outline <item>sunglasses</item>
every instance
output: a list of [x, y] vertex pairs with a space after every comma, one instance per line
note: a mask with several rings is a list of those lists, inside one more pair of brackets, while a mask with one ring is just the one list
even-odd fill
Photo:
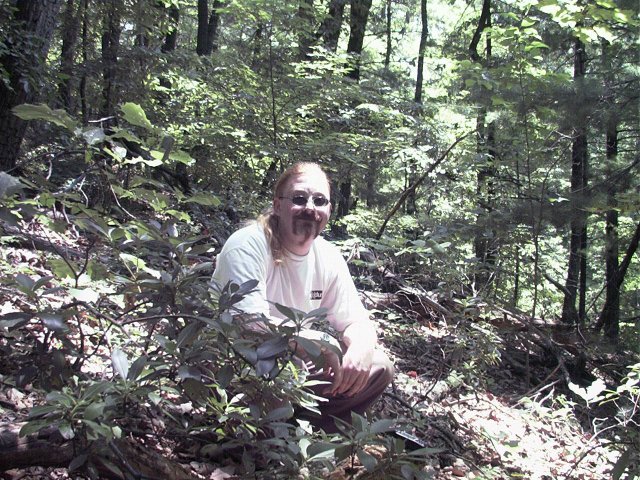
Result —
[[[309, 197], [302, 195], [296, 195], [292, 197], [279, 196], [280, 199], [287, 199], [291, 201], [294, 205], [301, 206], [307, 206]], [[323, 207], [329, 204], [329, 200], [324, 196], [313, 196], [311, 197], [314, 207]]]

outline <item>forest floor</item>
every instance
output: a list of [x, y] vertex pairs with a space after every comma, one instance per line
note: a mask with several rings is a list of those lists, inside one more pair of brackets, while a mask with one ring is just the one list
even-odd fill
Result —
[[[406, 418], [413, 427], [411, 433], [429, 447], [439, 448], [442, 452], [427, 457], [423, 469], [434, 479], [458, 478], [477, 479], [609, 479], [618, 454], [608, 446], [609, 439], [593, 429], [600, 422], [566, 387], [559, 365], [540, 365], [540, 356], [523, 347], [523, 336], [515, 334], [513, 330], [477, 323], [475, 318], [463, 318], [450, 322], [436, 309], [431, 316], [401, 316], [396, 308], [394, 314], [377, 315], [382, 346], [395, 362], [397, 373], [395, 381], [372, 411], [375, 418]], [[0, 381], [0, 423], [6, 425], [25, 421], [30, 409], [40, 398], [36, 391], [20, 390]], [[31, 467], [0, 473], [1, 478], [16, 480], [79, 478], [62, 468]], [[19, 269], [19, 262], [26, 262], [46, 275], [40, 254], [24, 247], [4, 246], [3, 260], [13, 262], [13, 269]], [[187, 465], [196, 477], [209, 479], [236, 478], [231, 471], [193, 462]], [[325, 476], [334, 480], [352, 478], [370, 478], [363, 467], [340, 464]], [[13, 303], [4, 288], [0, 293], [0, 304]], [[528, 364], [527, 374], [517, 366]], [[521, 362], [514, 362], [513, 356], [520, 354]], [[159, 438], [156, 445], [162, 451], [163, 443]]]

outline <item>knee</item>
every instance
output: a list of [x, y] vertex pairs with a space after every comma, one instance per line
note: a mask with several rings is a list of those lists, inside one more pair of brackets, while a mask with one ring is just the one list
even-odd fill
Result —
[[376, 370], [380, 372], [379, 375], [386, 385], [390, 384], [394, 380], [395, 368], [393, 363], [384, 352], [380, 350], [376, 350], [374, 354], [373, 365], [373, 369], [371, 370]]

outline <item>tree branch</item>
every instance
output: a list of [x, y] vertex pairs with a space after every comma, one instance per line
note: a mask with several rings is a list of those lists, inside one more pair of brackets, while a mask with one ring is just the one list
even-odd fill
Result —
[[437, 160], [411, 185], [406, 189], [386, 217], [375, 237], [376, 239], [380, 239], [390, 219], [401, 207], [411, 193], [413, 193], [432, 171], [444, 161], [455, 146], [468, 136], [472, 132], [468, 132], [457, 138]]

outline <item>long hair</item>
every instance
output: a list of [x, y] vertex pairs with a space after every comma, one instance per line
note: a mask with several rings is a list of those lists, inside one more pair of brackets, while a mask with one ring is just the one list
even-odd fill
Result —
[[[257, 219], [258, 224], [262, 226], [276, 266], [283, 261], [284, 255], [283, 249], [279, 235], [278, 217], [274, 213], [272, 205], [263, 213]], [[326, 174], [318, 164], [310, 162], [297, 162], [283, 172], [275, 184], [273, 198], [277, 198], [283, 195], [286, 188], [290, 180], [294, 177], [303, 174], [308, 174], [313, 173], [319, 175], [326, 181], [330, 189], [330, 183]]]

